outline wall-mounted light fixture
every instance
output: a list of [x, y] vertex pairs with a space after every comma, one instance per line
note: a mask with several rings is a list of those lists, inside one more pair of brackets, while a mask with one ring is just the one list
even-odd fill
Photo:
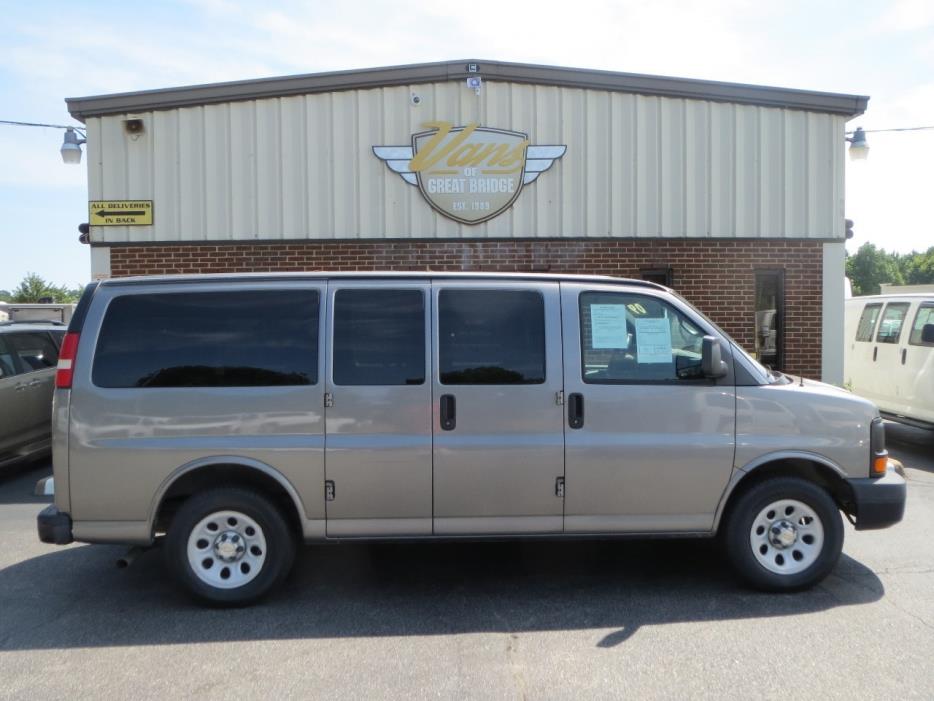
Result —
[[866, 133], [861, 127], [857, 127], [853, 132], [846, 132], [845, 140], [850, 143], [849, 149], [849, 155], [851, 160], [864, 160], [868, 157], [869, 147], [866, 138]]
[[82, 153], [81, 144], [86, 143], [86, 138], [80, 137], [75, 128], [67, 127], [65, 133], [63, 143], [60, 149], [63, 162], [67, 164], [80, 164]]
[[61, 129], [65, 130], [64, 140], [60, 149], [61, 155], [64, 163], [69, 164], [79, 164], [81, 160], [81, 144], [86, 143], [86, 131], [82, 127], [52, 124], [23, 122], [19, 121], [0, 120], [0, 124], [19, 126], [47, 128]]

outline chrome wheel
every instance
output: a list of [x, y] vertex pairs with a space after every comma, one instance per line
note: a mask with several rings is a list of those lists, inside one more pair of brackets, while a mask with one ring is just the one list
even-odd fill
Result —
[[793, 575], [805, 570], [816, 562], [820, 556], [824, 545], [824, 529], [820, 517], [809, 505], [794, 499], [781, 499], [771, 503], [761, 510], [753, 521], [749, 536], [750, 545], [758, 563], [771, 572], [782, 575]]
[[267, 546], [264, 533], [255, 520], [238, 511], [223, 510], [212, 513], [197, 523], [190, 533], [187, 544], [187, 558], [192, 572], [203, 582], [213, 587], [224, 589], [233, 589], [249, 583], [260, 573], [266, 560]]

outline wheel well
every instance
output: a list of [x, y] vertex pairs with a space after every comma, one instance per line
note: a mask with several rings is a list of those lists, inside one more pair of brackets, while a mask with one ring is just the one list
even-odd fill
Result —
[[733, 490], [729, 497], [720, 520], [720, 524], [725, 523], [734, 505], [743, 494], [760, 483], [774, 477], [798, 477], [821, 486], [828, 491], [840, 509], [849, 514], [854, 513], [852, 489], [847, 481], [831, 468], [818, 462], [805, 459], [783, 459], [764, 464], [754, 469], [745, 476]]
[[255, 468], [234, 464], [216, 464], [201, 467], [186, 473], [173, 482], [162, 498], [156, 512], [153, 535], [160, 535], [167, 532], [178, 509], [185, 500], [196, 493], [222, 486], [240, 486], [260, 493], [268, 498], [277, 506], [290, 528], [297, 537], [301, 537], [301, 518], [291, 495], [275, 478]]

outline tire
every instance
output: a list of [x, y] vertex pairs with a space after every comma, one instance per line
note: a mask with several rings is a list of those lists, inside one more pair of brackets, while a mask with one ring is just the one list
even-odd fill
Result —
[[291, 569], [295, 552], [294, 538], [278, 508], [264, 495], [241, 488], [219, 488], [194, 495], [185, 501], [174, 517], [166, 537], [165, 552], [168, 567], [176, 580], [198, 600], [215, 606], [244, 606], [259, 600], [283, 581]]
[[811, 587], [823, 580], [835, 566], [841, 553], [844, 537], [842, 519], [837, 506], [828, 491], [813, 483], [796, 477], [779, 477], [766, 480], [740, 496], [732, 509], [727, 521], [724, 541], [727, 556], [740, 578], [757, 589], [773, 592], [797, 591]]

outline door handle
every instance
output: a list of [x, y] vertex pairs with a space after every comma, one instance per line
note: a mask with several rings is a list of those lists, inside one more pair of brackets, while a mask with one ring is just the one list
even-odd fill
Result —
[[38, 379], [34, 379], [28, 383], [28, 387], [33, 387], [42, 384], [42, 381]]
[[905, 364], [906, 363], [907, 349], [903, 347], [901, 355], [901, 364]]
[[27, 389], [27, 385], [22, 383], [15, 385], [15, 391], [19, 392], [24, 391]]
[[582, 393], [570, 393], [568, 400], [568, 424], [571, 429], [579, 429], [583, 427], [584, 423], [584, 401]]
[[441, 395], [440, 402], [440, 422], [442, 430], [450, 431], [456, 427], [456, 400], [454, 395], [449, 394]]
[[875, 346], [873, 352], [873, 362], [876, 362], [878, 349], [878, 346]]

